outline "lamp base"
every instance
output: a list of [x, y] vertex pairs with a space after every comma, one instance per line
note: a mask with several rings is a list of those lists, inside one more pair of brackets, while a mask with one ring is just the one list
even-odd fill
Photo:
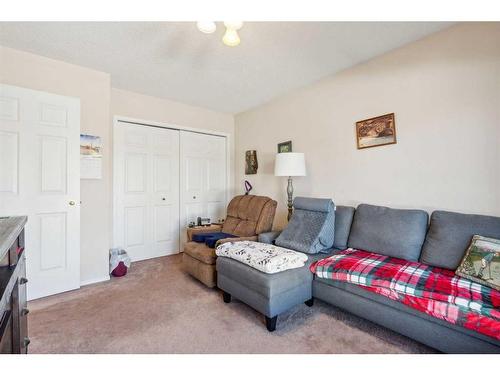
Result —
[[293, 186], [292, 179], [290, 176], [288, 179], [287, 191], [288, 199], [288, 210], [287, 221], [289, 221], [292, 215], [293, 211]]

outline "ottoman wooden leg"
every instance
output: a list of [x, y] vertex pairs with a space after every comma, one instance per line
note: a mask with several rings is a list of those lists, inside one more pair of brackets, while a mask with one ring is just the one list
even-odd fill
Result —
[[314, 303], [314, 298], [312, 298], [304, 302], [308, 307], [312, 307]]
[[271, 332], [275, 331], [276, 327], [277, 319], [278, 316], [275, 316], [271, 318], [266, 316], [265, 318], [266, 320], [266, 327], [269, 332]]
[[223, 301], [226, 303], [230, 303], [231, 301], [231, 294], [227, 293], [228, 292], [223, 291]]

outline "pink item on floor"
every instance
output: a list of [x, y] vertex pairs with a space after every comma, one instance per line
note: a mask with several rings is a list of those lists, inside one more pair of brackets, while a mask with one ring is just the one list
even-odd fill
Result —
[[112, 275], [116, 277], [121, 277], [127, 274], [128, 267], [125, 265], [123, 261], [120, 261], [117, 267], [112, 271]]

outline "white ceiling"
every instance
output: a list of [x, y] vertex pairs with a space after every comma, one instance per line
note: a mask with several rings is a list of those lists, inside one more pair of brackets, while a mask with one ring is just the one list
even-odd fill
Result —
[[241, 43], [238, 47], [228, 47], [222, 44], [223, 24], [218, 22], [215, 34], [204, 34], [198, 31], [194, 22], [173, 23], [169, 22], [85, 22], [81, 23], [29, 22], [1, 22], [0, 27], [0, 44], [110, 73], [113, 87], [165, 98], [224, 112], [237, 113], [262, 104], [283, 93], [308, 84], [447, 27], [451, 23], [415, 22], [374, 22], [370, 23], [334, 22], [247, 22], [240, 31]]

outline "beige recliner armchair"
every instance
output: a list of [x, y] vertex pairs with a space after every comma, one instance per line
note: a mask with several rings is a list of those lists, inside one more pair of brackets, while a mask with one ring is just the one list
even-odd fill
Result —
[[[217, 245], [224, 242], [231, 241], [239, 241], [246, 240], [257, 241], [257, 234], [271, 231], [277, 204], [276, 201], [264, 196], [244, 195], [240, 195], [233, 198], [229, 204], [227, 210], [227, 216], [223, 225], [220, 230], [221, 232], [237, 236], [217, 241]], [[202, 228], [193, 228], [188, 231], [188, 242], [184, 245], [183, 262], [183, 268], [191, 275], [209, 287], [216, 287], [216, 268], [215, 270], [216, 258], [215, 249], [209, 247], [204, 243], [200, 243], [192, 241], [192, 236], [197, 233], [207, 232]], [[212, 228], [209, 232], [215, 232]]]

